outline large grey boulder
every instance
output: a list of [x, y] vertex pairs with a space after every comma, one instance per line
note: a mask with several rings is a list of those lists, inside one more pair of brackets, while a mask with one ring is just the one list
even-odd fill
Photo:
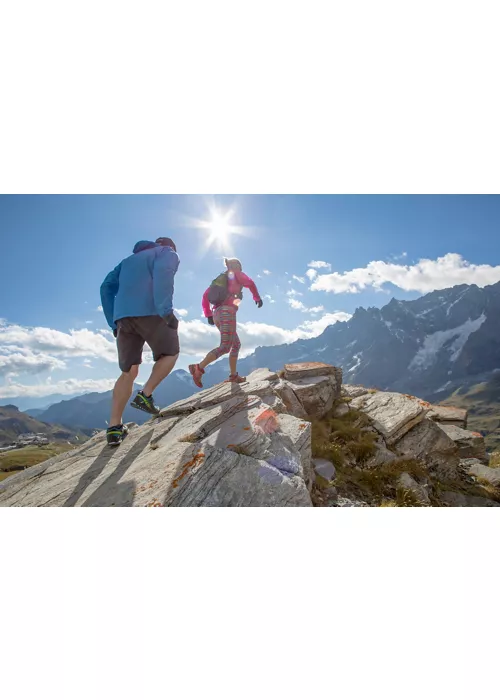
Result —
[[438, 424], [431, 420], [424, 419], [395, 444], [394, 448], [401, 457], [416, 459], [424, 463], [435, 472], [437, 477], [442, 480], [457, 479], [459, 462], [458, 449], [455, 443]]
[[0, 506], [312, 506], [309, 490], [312, 486], [311, 425], [309, 421], [289, 415], [276, 389], [283, 381], [267, 370], [251, 374], [247, 383], [239, 385], [224, 384], [202, 392], [163, 411], [161, 416], [139, 427], [131, 425], [130, 434], [120, 446], [113, 450], [106, 445], [105, 434], [100, 433], [80, 447], [4, 481], [0, 485]]
[[375, 451], [374, 455], [367, 460], [362, 466], [369, 469], [374, 468], [396, 461], [398, 457], [394, 452], [388, 449], [384, 440], [381, 435], [378, 435], [377, 439], [374, 444]]
[[[170, 417], [134, 428], [121, 446], [114, 451], [105, 444], [105, 435], [101, 433], [84, 446], [2, 482], [0, 489], [0, 505], [43, 506], [242, 506], [310, 506], [311, 502], [305, 480], [299, 452], [278, 423], [270, 437], [262, 434], [257, 420], [263, 412], [272, 410], [261, 403], [259, 397], [251, 397], [248, 413], [235, 399], [180, 417]], [[233, 439], [234, 447], [228, 447], [227, 437]], [[229, 428], [233, 420], [235, 428]], [[249, 454], [245, 450], [245, 439]]]
[[340, 389], [337, 384], [335, 377], [332, 375], [326, 377], [318, 376], [300, 378], [293, 382], [285, 380], [280, 383], [276, 390], [278, 394], [285, 404], [289, 406], [292, 413], [298, 417], [307, 417], [319, 419], [323, 417], [329, 412], [333, 405], [334, 401], [340, 397]]
[[405, 492], [410, 493], [417, 502], [418, 504], [427, 506], [431, 504], [430, 498], [426, 486], [419, 484], [412, 476], [405, 472], [400, 475], [398, 482], [398, 488]]
[[360, 396], [351, 402], [352, 407], [361, 411], [369, 417], [374, 428], [382, 435], [389, 447], [397, 442], [416, 425], [424, 419], [426, 412], [423, 403], [415, 398], [392, 392], [376, 392]]
[[450, 439], [454, 441], [458, 448], [460, 458], [476, 458], [486, 462], [486, 446], [483, 436], [479, 433], [468, 431], [453, 425], [441, 424], [440, 422], [440, 426]]

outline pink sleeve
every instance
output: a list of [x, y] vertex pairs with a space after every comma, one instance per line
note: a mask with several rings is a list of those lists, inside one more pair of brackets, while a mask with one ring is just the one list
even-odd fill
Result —
[[213, 314], [212, 312], [210, 303], [208, 299], [209, 287], [205, 292], [202, 299], [202, 309], [205, 317], [208, 318], [212, 316]]
[[235, 276], [238, 283], [243, 287], [248, 288], [251, 292], [253, 296], [254, 301], [259, 301], [261, 297], [253, 280], [244, 273], [239, 271], [235, 271]]

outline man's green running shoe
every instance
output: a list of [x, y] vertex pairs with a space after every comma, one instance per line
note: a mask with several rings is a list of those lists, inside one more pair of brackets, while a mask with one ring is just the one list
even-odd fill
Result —
[[121, 444], [121, 443], [128, 434], [128, 429], [126, 425], [116, 425], [108, 428], [106, 432], [107, 444], [112, 447], [115, 447]]
[[158, 416], [160, 413], [160, 408], [155, 405], [152, 394], [149, 398], [141, 391], [139, 391], [135, 398], [130, 405], [135, 408], [142, 411], [154, 416]]

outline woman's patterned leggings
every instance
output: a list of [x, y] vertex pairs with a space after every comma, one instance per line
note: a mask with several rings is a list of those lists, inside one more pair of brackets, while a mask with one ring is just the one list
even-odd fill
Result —
[[214, 310], [214, 321], [221, 334], [221, 342], [218, 348], [212, 351], [218, 360], [223, 355], [228, 353], [234, 357], [238, 356], [241, 345], [237, 332], [236, 316], [237, 310], [234, 306], [220, 306]]

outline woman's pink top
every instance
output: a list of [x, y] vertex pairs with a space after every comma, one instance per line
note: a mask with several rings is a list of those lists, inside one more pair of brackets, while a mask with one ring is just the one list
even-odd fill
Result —
[[[243, 288], [248, 288], [252, 294], [254, 301], [260, 301], [260, 296], [256, 286], [252, 279], [242, 272], [234, 270], [228, 271], [228, 291], [229, 295], [222, 305], [228, 305], [233, 306], [237, 310], [240, 300], [234, 295], [239, 295]], [[208, 299], [209, 287], [203, 295], [202, 304], [203, 312], [206, 318], [213, 316], [211, 305]]]

